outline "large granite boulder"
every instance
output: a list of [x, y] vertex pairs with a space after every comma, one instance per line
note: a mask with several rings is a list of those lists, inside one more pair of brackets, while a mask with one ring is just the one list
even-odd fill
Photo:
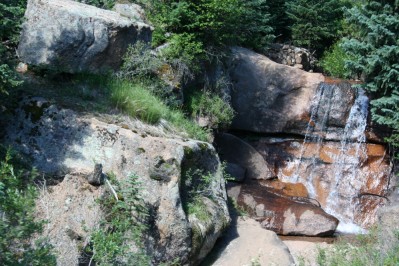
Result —
[[262, 227], [282, 235], [322, 236], [326, 236], [334, 234], [339, 222], [336, 218], [328, 214], [319, 206], [317, 201], [302, 197], [289, 197], [282, 194], [279, 194], [277, 190], [272, 189], [257, 182], [253, 182], [250, 184], [241, 185], [238, 195], [238, 205], [245, 209], [252, 217], [260, 222]]
[[317, 90], [318, 85], [325, 80], [322, 74], [308, 73], [299, 69], [283, 65], [276, 63], [264, 56], [244, 48], [237, 47], [232, 49], [232, 62], [230, 72], [230, 76], [233, 84], [233, 88], [231, 98], [232, 104], [236, 114], [232, 124], [232, 129], [255, 132], [270, 133], [288, 132], [293, 133], [303, 132], [306, 128], [309, 121], [311, 102]]
[[138, 41], [151, 42], [151, 27], [143, 22], [132, 20], [115, 12], [101, 9], [69, 0], [29, 0], [28, 3], [19, 46], [18, 53], [22, 61], [26, 63], [59, 71], [72, 73], [83, 72], [99, 73], [118, 69], [128, 46]]
[[[145, 238], [146, 250], [156, 265], [162, 262], [178, 261], [180, 265], [195, 264], [201, 261], [210, 250], [230, 220], [226, 202], [227, 199], [220, 161], [214, 148], [208, 143], [180, 138], [150, 135], [145, 129], [131, 128], [128, 124], [118, 125], [104, 123], [92, 117], [87, 117], [68, 109], [61, 109], [42, 98], [27, 98], [21, 104], [7, 125], [5, 142], [21, 154], [31, 159], [31, 163], [44, 175], [58, 178], [59, 182], [48, 191], [47, 209], [44, 213], [55, 215], [45, 219], [51, 220], [44, 233], [49, 233], [51, 242], [57, 251], [66, 255], [59, 258], [59, 265], [76, 265], [76, 253], [81, 242], [63, 237], [66, 226], [81, 235], [80, 240], [87, 239], [88, 233], [81, 228], [85, 223], [90, 224], [92, 229], [96, 227], [95, 221], [101, 220], [104, 216], [95, 205], [95, 198], [99, 198], [108, 187], [97, 181], [94, 187], [84, 180], [94, 175], [104, 178], [103, 174], [113, 173], [118, 181], [122, 181], [134, 174], [138, 177], [141, 184], [141, 196], [149, 210], [150, 216], [147, 222], [150, 229]], [[66, 252], [62, 249], [67, 246], [74, 251]], [[75, 210], [70, 207], [80, 203], [79, 209]], [[55, 191], [64, 191], [61, 193], [52, 193]]]

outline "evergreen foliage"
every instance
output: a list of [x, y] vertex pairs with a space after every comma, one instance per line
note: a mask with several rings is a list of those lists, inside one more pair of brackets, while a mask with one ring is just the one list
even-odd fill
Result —
[[174, 57], [181, 54], [188, 59], [187, 61], [192, 62], [194, 58], [203, 57], [210, 48], [221, 47], [228, 45], [246, 44], [251, 47], [256, 48], [261, 48], [269, 42], [272, 38], [272, 28], [270, 25], [270, 17], [266, 0], [252, 0], [248, 1], [240, 0], [205, 0], [195, 1], [189, 0], [179, 1], [143, 0], [138, 2], [144, 5], [149, 12], [150, 21], [154, 24], [155, 28], [153, 36], [153, 42], [155, 46], [167, 42], [171, 43], [173, 53], [170, 55]]
[[302, 46], [312, 50], [316, 50], [320, 55], [327, 48], [335, 42], [339, 36], [337, 35], [341, 28], [341, 21], [343, 17], [343, 8], [345, 4], [342, 0], [330, 0], [326, 1], [312, 0], [291, 0], [286, 2], [286, 11], [289, 17], [292, 21], [291, 27], [292, 35], [292, 39], [295, 45]]
[[0, 74], [0, 93], [6, 93], [8, 89], [16, 86], [21, 83], [18, 79], [13, 69], [14, 65], [15, 55], [14, 51], [17, 45], [19, 37], [20, 27], [25, 10], [26, 4], [26, 0], [3, 0], [0, 4]]
[[389, 126], [395, 130], [395, 135], [390, 139], [397, 145], [399, 145], [395, 140], [399, 140], [398, 134], [399, 126], [399, 1], [392, 0], [390, 1], [369, 1], [363, 5], [354, 7], [347, 11], [347, 20], [354, 26], [356, 30], [350, 37], [345, 39], [342, 47], [347, 52], [350, 57], [346, 62], [346, 66], [353, 74], [357, 74], [363, 76], [366, 82], [366, 89], [370, 92], [374, 94], [375, 99], [371, 101], [372, 109], [371, 109], [374, 120], [381, 124]]
[[36, 189], [33, 183], [34, 174], [27, 175], [23, 175], [21, 171], [16, 170], [11, 162], [11, 156], [9, 151], [0, 165], [0, 259], [0, 265], [56, 265], [55, 257], [51, 253], [51, 246], [45, 241], [37, 241], [34, 245], [30, 242], [34, 235], [41, 232], [43, 223], [34, 220], [35, 199], [37, 195]]

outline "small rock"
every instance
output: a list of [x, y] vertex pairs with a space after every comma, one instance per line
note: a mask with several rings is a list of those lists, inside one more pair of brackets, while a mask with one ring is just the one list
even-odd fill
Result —
[[103, 184], [104, 182], [105, 177], [103, 173], [102, 172], [102, 164], [95, 164], [95, 167], [93, 172], [90, 176], [89, 174], [88, 180], [89, 184], [93, 185], [94, 186], [99, 186]]
[[17, 65], [16, 70], [17, 72], [22, 73], [26, 73], [28, 70], [28, 65], [24, 63], [21, 62]]

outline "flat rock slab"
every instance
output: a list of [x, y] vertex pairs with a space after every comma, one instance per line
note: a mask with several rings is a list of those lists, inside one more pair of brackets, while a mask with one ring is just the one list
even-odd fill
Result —
[[255, 265], [277, 265], [282, 266], [295, 265], [294, 260], [287, 247], [277, 236], [274, 232], [262, 229], [257, 221], [249, 218], [238, 218], [236, 227], [232, 227], [228, 233], [226, 234], [232, 238], [225, 248], [219, 255], [218, 259], [211, 265], [216, 266], [232, 266]]
[[29, 0], [28, 3], [19, 46], [18, 53], [22, 61], [26, 63], [63, 72], [74, 73], [83, 72], [98, 73], [117, 69], [121, 65], [123, 56], [129, 46], [140, 40], [146, 42], [151, 42], [151, 26], [122, 16], [116, 12], [100, 9], [89, 5], [67, 0]]

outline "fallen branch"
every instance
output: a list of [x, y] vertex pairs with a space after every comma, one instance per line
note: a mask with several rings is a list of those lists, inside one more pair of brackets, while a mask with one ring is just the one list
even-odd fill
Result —
[[117, 201], [119, 201], [118, 196], [116, 192], [111, 184], [107, 178], [105, 176], [105, 180], [114, 196]]

